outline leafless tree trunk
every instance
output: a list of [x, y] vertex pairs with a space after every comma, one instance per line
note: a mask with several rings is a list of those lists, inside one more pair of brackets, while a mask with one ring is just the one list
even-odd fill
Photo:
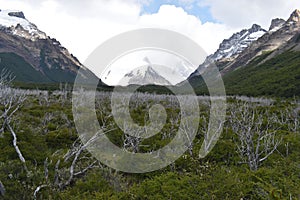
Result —
[[200, 118], [202, 122], [202, 127], [201, 125], [200, 130], [204, 135], [204, 140], [202, 144], [201, 148], [199, 152], [199, 156], [200, 158], [204, 158], [213, 148], [216, 144], [223, 130], [223, 126], [225, 122], [226, 114], [225, 116], [226, 110], [225, 99], [222, 97], [212, 97], [216, 99], [213, 99], [214, 103], [209, 106], [210, 108], [210, 116], [208, 121], [204, 115]]
[[107, 133], [112, 130], [109, 130], [102, 134], [97, 133], [92, 137], [84, 144], [83, 144], [79, 138], [74, 142], [72, 146], [69, 150], [64, 156], [64, 162], [71, 161], [71, 165], [66, 168], [59, 168], [61, 161], [62, 160], [58, 160], [55, 166], [55, 173], [53, 182], [48, 181], [48, 169], [47, 160], [46, 158], [44, 166], [45, 174], [45, 183], [38, 186], [35, 190], [33, 195], [36, 200], [38, 194], [43, 188], [50, 187], [55, 187], [59, 189], [64, 189], [72, 183], [76, 177], [83, 175], [89, 170], [96, 168], [103, 168], [99, 161], [90, 156], [88, 151], [85, 150], [91, 145], [102, 135]]
[[276, 129], [272, 124], [278, 120], [276, 116], [271, 114], [267, 111], [260, 111], [253, 105], [247, 102], [241, 104], [235, 105], [237, 104], [232, 105], [229, 120], [232, 130], [238, 135], [238, 140], [237, 144], [238, 152], [243, 162], [248, 164], [250, 169], [254, 171], [257, 170], [261, 163], [265, 160], [276, 151], [279, 144], [281, 140], [276, 139], [275, 135], [276, 133]]
[[[69, 159], [73, 157], [73, 159], [71, 165], [69, 169], [69, 177], [65, 183], [63, 183], [62, 187], [64, 187], [68, 186], [72, 182], [74, 177], [78, 176], [85, 173], [90, 169], [94, 168], [97, 163], [97, 161], [91, 161], [91, 163], [84, 167], [79, 167], [77, 171], [75, 169], [78, 164], [78, 160], [79, 162], [81, 158], [80, 157], [81, 155], [88, 146], [96, 140], [99, 136], [97, 134], [89, 140], [86, 144], [82, 144], [79, 140], [74, 142], [72, 149], [65, 155], [65, 162], [69, 160]], [[83, 156], [82, 160], [88, 157]]]
[[13, 145], [18, 156], [20, 160], [23, 164], [26, 171], [27, 172], [28, 172], [25, 159], [23, 156], [21, 151], [18, 146], [17, 141], [17, 135], [11, 125], [11, 122], [14, 115], [19, 109], [22, 105], [26, 98], [25, 94], [23, 91], [11, 88], [10, 85], [13, 80], [13, 79], [12, 75], [7, 71], [5, 70], [1, 72], [0, 79], [0, 105], [3, 106], [3, 110], [1, 111], [0, 118], [0, 123], [2, 120], [2, 126], [0, 130], [0, 136], [2, 135], [6, 127], [8, 129], [11, 134], [13, 138]]
[[5, 188], [1, 181], [0, 182], [0, 196], [4, 196], [5, 194]]

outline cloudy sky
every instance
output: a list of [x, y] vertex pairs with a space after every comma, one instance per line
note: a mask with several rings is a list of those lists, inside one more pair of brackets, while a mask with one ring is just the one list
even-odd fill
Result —
[[37, 25], [42, 31], [46, 32], [49, 36], [57, 39], [78, 58], [83, 63], [88, 55], [100, 44], [113, 36], [126, 31], [144, 27], [165, 28], [179, 32], [189, 37], [198, 43], [209, 54], [214, 52], [222, 40], [230, 36], [235, 32], [245, 28], [249, 28], [254, 23], [260, 24], [263, 28], [268, 29], [272, 18], [279, 17], [284, 19], [288, 18], [292, 11], [300, 7], [300, 0], [85, 0], [17, 0], [0, 0], [1, 9], [7, 9], [20, 10], [24, 11], [26, 18]]

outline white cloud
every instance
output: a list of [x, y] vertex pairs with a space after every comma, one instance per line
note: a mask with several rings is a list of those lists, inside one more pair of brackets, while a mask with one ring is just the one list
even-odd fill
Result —
[[286, 19], [295, 9], [300, 7], [300, 0], [204, 0], [199, 3], [200, 6], [209, 6], [211, 10], [213, 17], [219, 21], [229, 26], [237, 28], [243, 28], [251, 26], [251, 24], [256, 23], [261, 25], [265, 28], [268, 28], [272, 19], [275, 18], [282, 18]]
[[196, 42], [209, 54], [214, 52], [218, 47], [218, 46], [223, 39], [229, 37], [233, 33], [234, 29], [229, 29], [226, 25], [222, 24], [212, 23], [207, 23], [203, 24], [198, 18], [192, 15], [187, 14], [182, 8], [171, 5], [164, 5], [160, 7], [159, 12], [154, 14], [141, 16], [139, 22], [140, 26], [145, 27], [155, 27], [164, 28], [176, 31], [186, 35], [192, 39]]
[[169, 5], [165, 5], [161, 7], [158, 13], [150, 15], [146, 15], [140, 16], [142, 4], [147, 4], [152, 0], [99, 0], [83, 1], [79, 0], [71, 1], [43, 0], [45, 1], [30, 0], [26, 2], [18, 0], [6, 1], [8, 0], [0, 0], [0, 5], [6, 5], [2, 9], [8, 8], [13, 9], [23, 10], [27, 18], [38, 26], [41, 30], [46, 32], [50, 36], [56, 38], [76, 56], [83, 62], [94, 49], [103, 42], [113, 36], [125, 31], [135, 29], [141, 27], [154, 27], [167, 28], [184, 34], [190, 37], [200, 44], [209, 54], [217, 48], [220, 41], [225, 37], [230, 35], [232, 31], [228, 30], [225, 25], [215, 24], [202, 24], [200, 20], [192, 15], [188, 15], [182, 8]]
[[200, 6], [206, 6], [210, 7], [213, 17], [224, 24], [210, 23], [203, 24], [199, 19], [192, 15], [187, 14], [182, 8], [169, 5], [162, 5], [158, 13], [140, 16], [142, 5], [147, 5], [154, 0], [91, 0], [87, 1], [77, 0], [70, 1], [64, 0], [30, 0], [26, 1], [16, 0], [0, 0], [1, 9], [14, 9], [23, 10], [27, 18], [38, 25], [38, 27], [52, 37], [56, 38], [83, 62], [91, 51], [105, 40], [119, 33], [141, 27], [154, 27], [167, 28], [185, 34], [193, 39], [201, 45], [208, 53], [212, 53], [217, 48], [219, 43], [223, 39], [230, 36], [233, 32], [243, 28], [249, 27], [254, 23], [262, 24], [267, 29], [272, 18], [278, 17], [287, 18], [292, 11], [299, 5], [299, 0], [230, 0], [177, 0], [182, 6], [194, 4], [198, 1]]
[[[196, 17], [192, 15], [187, 14], [182, 8], [171, 5], [164, 5], [160, 7], [158, 12], [154, 14], [147, 14], [140, 16], [136, 25], [137, 27], [144, 28], [154, 28], [152, 27], [168, 29], [179, 32], [187, 36], [192, 39], [196, 42], [209, 54], [214, 52], [218, 47], [218, 46], [223, 39], [230, 36], [233, 30], [228, 29], [225, 25], [220, 24], [208, 23], [202, 24], [200, 20]], [[157, 54], [154, 53], [150, 54], [143, 54], [142, 52], [138, 52], [131, 56], [132, 60], [127, 58], [122, 60], [122, 63], [115, 63], [112, 68], [108, 69], [105, 73], [102, 74], [102, 80], [109, 84], [117, 84], [124, 75], [138, 66], [138, 61], [142, 61], [146, 55], [151, 58], [150, 60], [154, 63], [163, 65], [171, 67], [176, 69], [176, 65], [180, 62], [178, 60], [174, 59], [174, 55], [171, 60], [169, 56], [161, 56], [161, 52]], [[109, 71], [110, 76], [106, 80], [106, 75]], [[194, 70], [198, 67], [194, 66]], [[96, 70], [94, 71], [100, 75]], [[201, 56], [199, 51], [199, 57]], [[181, 81], [184, 79], [180, 79]]]

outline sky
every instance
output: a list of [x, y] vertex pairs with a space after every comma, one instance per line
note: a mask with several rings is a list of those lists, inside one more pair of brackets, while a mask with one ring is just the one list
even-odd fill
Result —
[[55, 38], [83, 63], [95, 48], [108, 39], [123, 32], [140, 28], [163, 28], [179, 32], [187, 36], [196, 42], [209, 54], [213, 53], [218, 47], [220, 43], [224, 39], [230, 37], [233, 33], [245, 28], [250, 28], [254, 22], [266, 29], [268, 29], [273, 18], [282, 18], [287, 19], [296, 8], [300, 8], [300, 0], [85, 0], [15, 0], [0, 0], [0, 9], [22, 10], [28, 20], [36, 24], [39, 29], [47, 33], [50, 37]]

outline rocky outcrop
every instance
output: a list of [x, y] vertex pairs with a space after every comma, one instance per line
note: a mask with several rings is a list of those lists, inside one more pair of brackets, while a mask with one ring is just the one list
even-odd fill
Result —
[[278, 18], [274, 19], [271, 21], [271, 25], [269, 29], [269, 31], [276, 31], [281, 28], [282, 28], [282, 26], [287, 22], [283, 19]]
[[300, 21], [300, 10], [296, 9], [291, 15], [287, 22], [290, 23], [290, 22], [294, 22], [299, 23]]
[[19, 18], [26, 19], [24, 13], [22, 12], [9, 12], [8, 15], [11, 16], [18, 17]]
[[249, 29], [245, 29], [239, 32], [234, 34], [228, 39], [222, 40], [224, 41], [220, 44], [219, 48], [210, 58], [216, 61], [226, 58], [231, 58], [236, 56], [239, 54], [253, 42], [255, 41], [265, 33], [266, 33], [266, 30], [262, 29], [260, 25], [255, 24]]

